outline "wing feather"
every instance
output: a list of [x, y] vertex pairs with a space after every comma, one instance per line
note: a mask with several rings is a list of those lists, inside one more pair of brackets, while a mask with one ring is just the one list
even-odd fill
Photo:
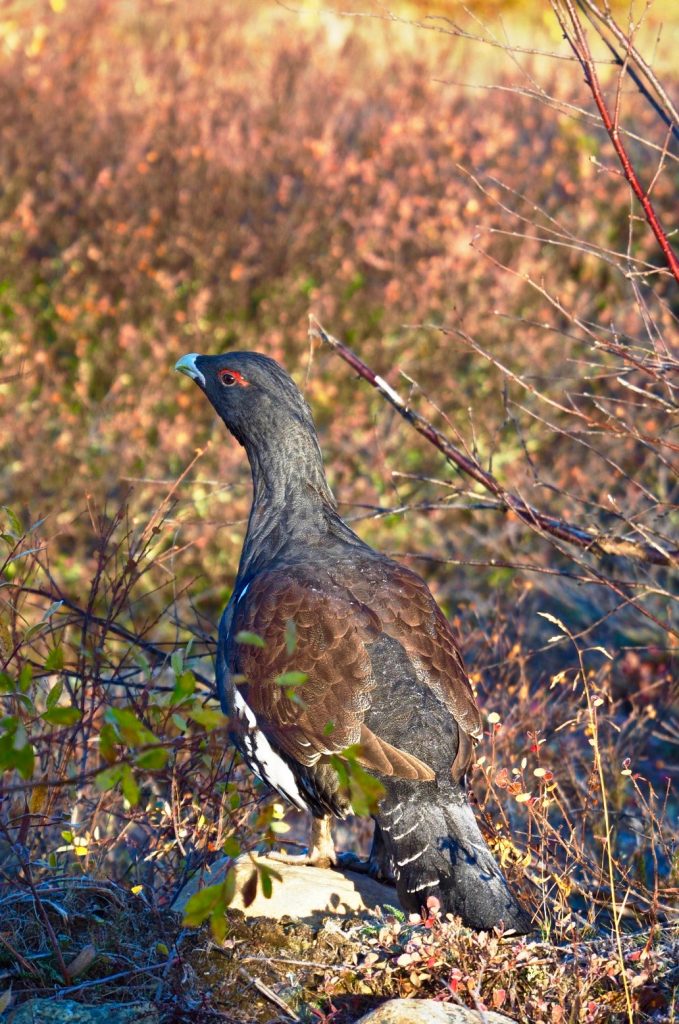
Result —
[[[250, 580], [233, 606], [223, 641], [226, 676], [242, 678], [242, 694], [263, 732], [275, 746], [305, 767], [354, 745], [360, 744], [359, 761], [368, 769], [387, 776], [425, 780], [434, 778], [434, 771], [425, 761], [381, 738], [363, 722], [376, 685], [368, 647], [385, 634], [402, 645], [421, 685], [429, 687], [450, 712], [458, 726], [459, 743], [451, 770], [454, 778], [461, 778], [470, 763], [475, 739], [481, 734], [481, 720], [453, 634], [424, 583], [407, 569], [384, 558], [377, 572], [343, 573], [339, 579], [311, 579], [301, 564], [262, 571]], [[240, 631], [259, 634], [266, 641], [263, 648], [235, 640]], [[280, 679], [290, 672], [302, 673], [306, 680], [297, 686]]]

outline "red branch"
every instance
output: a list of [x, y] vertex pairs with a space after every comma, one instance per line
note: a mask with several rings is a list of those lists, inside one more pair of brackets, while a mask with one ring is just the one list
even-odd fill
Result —
[[558, 6], [558, 0], [552, 0], [552, 6], [566, 37], [584, 72], [586, 81], [591, 91], [604, 125], [620, 161], [625, 177], [642, 207], [647, 221], [653, 232], [665, 257], [667, 264], [675, 279], [679, 282], [679, 261], [672, 248], [647, 193], [640, 183], [637, 175], [621, 139], [617, 118], [612, 118], [604, 99], [596, 69], [584, 30], [571, 0], [562, 0], [572, 23], [575, 39], [569, 32], [563, 16]]
[[505, 509], [513, 513], [521, 520], [534, 528], [599, 556], [608, 555], [622, 556], [656, 565], [670, 566], [679, 564], [679, 549], [667, 550], [660, 547], [623, 538], [610, 537], [595, 533], [543, 512], [530, 505], [520, 496], [505, 490], [496, 478], [482, 467], [479, 462], [452, 443], [426, 419], [408, 406], [404, 399], [349, 348], [327, 332], [314, 317], [310, 316], [309, 335], [329, 345], [364, 379], [379, 391], [413, 428], [444, 454], [447, 460], [497, 498]]

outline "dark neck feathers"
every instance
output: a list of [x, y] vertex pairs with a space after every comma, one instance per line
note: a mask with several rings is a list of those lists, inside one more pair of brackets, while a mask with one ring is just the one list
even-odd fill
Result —
[[304, 418], [292, 415], [281, 430], [248, 430], [248, 436], [242, 440], [250, 463], [253, 482], [253, 500], [239, 570], [240, 579], [278, 556], [288, 546], [298, 544], [317, 544], [342, 521], [337, 517], [335, 500], [326, 480], [322, 456], [314, 428]]

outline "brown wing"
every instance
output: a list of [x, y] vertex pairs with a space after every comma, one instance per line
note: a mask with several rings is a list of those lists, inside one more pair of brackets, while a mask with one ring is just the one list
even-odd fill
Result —
[[[379, 738], [362, 721], [375, 685], [367, 645], [381, 634], [381, 622], [377, 614], [345, 590], [319, 587], [286, 569], [264, 572], [254, 578], [236, 603], [229, 633], [228, 663], [245, 700], [256, 715], [259, 726], [276, 746], [304, 765], [314, 764], [322, 755], [339, 754], [349, 746], [360, 743], [362, 765], [384, 775], [415, 779], [433, 779], [434, 771], [420, 759]], [[264, 648], [237, 641], [239, 632], [252, 632], [264, 639]], [[289, 671], [303, 673], [307, 678], [300, 686], [277, 681]]]
[[379, 596], [382, 611], [382, 624], [384, 631], [402, 643], [413, 661], [420, 665], [428, 684], [447, 705], [458, 725], [471, 736], [477, 739], [482, 736], [482, 719], [456, 641], [448, 623], [426, 586], [418, 576], [401, 566], [395, 566], [394, 581], [399, 587], [389, 586]]
[[451, 775], [456, 782], [464, 775], [472, 760], [475, 743], [481, 738], [483, 732], [482, 719], [454, 636], [446, 619], [421, 578], [400, 564], [385, 559], [378, 562], [374, 573], [368, 572], [352, 579], [352, 593], [356, 599], [379, 611], [380, 629], [401, 644], [423, 685], [428, 686], [445, 705], [458, 726], [459, 736], [458, 750], [451, 768]]

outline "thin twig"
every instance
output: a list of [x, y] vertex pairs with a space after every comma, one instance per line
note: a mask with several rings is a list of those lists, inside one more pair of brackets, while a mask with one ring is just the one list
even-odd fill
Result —
[[[578, 5], [584, 10], [593, 26], [613, 56], [616, 63], [622, 67], [624, 61], [603, 31], [601, 25], [605, 25], [624, 49], [628, 58], [626, 70], [641, 92], [675, 137], [679, 141], [679, 112], [653, 70], [615, 21], [610, 12], [604, 12], [591, 0], [578, 0]], [[656, 91], [665, 107], [653, 96], [643, 82], [630, 61], [639, 68]]]
[[245, 981], [254, 986], [261, 995], [285, 1013], [292, 1020], [301, 1024], [301, 1018], [293, 1012], [290, 1008], [272, 989], [259, 979], [253, 976], [241, 966], [237, 972]]
[[[645, 217], [659, 244], [671, 272], [679, 284], [679, 261], [672, 248], [649, 197], [641, 184], [621, 139], [619, 126], [611, 115], [603, 95], [598, 75], [585, 32], [572, 0], [551, 0], [551, 4], [560, 25], [573, 51], [580, 61], [588, 85], [591, 91], [603, 123], [620, 161], [625, 177], [642, 207]], [[571, 24], [570, 29], [560, 4], [563, 4]]]
[[505, 510], [514, 513], [520, 520], [541, 532], [555, 537], [598, 556], [611, 555], [629, 558], [657, 565], [671, 566], [679, 563], [679, 549], [668, 550], [625, 538], [607, 537], [543, 512], [530, 505], [520, 496], [505, 490], [493, 475], [484, 469], [472, 455], [465, 453], [450, 441], [419, 413], [408, 407], [404, 399], [349, 348], [326, 331], [312, 315], [309, 329], [311, 336], [325, 342], [333, 349], [363, 378], [379, 391], [413, 428], [445, 455], [448, 461], [474, 480], [501, 501]]
[[[87, 619], [89, 623], [102, 626], [109, 632], [124, 639], [134, 646], [144, 651], [152, 656], [157, 666], [164, 666], [169, 664], [171, 652], [164, 651], [162, 648], [127, 629], [110, 619], [104, 619], [83, 608], [60, 592], [56, 592], [40, 587], [31, 587], [9, 582], [8, 586], [16, 586], [21, 592], [43, 597], [53, 602], [60, 602], [67, 608], [83, 619]], [[208, 688], [211, 693], [215, 692], [214, 682], [198, 672], [191, 669], [196, 680]], [[119, 680], [112, 680], [114, 684]]]

